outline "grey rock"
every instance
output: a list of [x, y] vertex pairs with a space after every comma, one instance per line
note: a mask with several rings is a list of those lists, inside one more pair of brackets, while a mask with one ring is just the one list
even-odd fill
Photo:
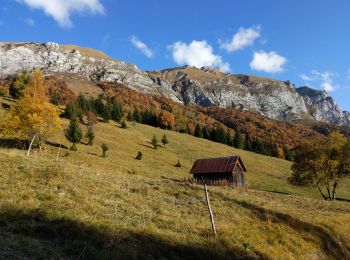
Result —
[[346, 111], [342, 111], [340, 107], [325, 91], [321, 91], [317, 90], [307, 87], [301, 87], [297, 88], [297, 92], [303, 97], [306, 105], [311, 116], [318, 121], [321, 121], [333, 124], [345, 126], [350, 127], [350, 113]]

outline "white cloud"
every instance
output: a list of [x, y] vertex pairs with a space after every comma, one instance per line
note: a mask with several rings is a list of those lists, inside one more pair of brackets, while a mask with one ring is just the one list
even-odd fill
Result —
[[29, 26], [32, 27], [36, 26], [35, 25], [35, 21], [34, 20], [30, 18], [25, 18], [27, 19], [23, 19], [23, 22]]
[[132, 44], [143, 53], [146, 57], [150, 58], [153, 57], [153, 52], [146, 44], [141, 41], [135, 36], [133, 36], [130, 41], [131, 41]]
[[46, 15], [51, 16], [55, 20], [63, 27], [71, 27], [72, 23], [70, 17], [74, 13], [78, 13], [80, 14], [85, 12], [89, 12], [93, 14], [104, 14], [105, 10], [103, 6], [99, 0], [17, 0], [18, 2], [23, 3], [32, 8], [36, 9], [43, 10]]
[[245, 47], [253, 45], [255, 40], [261, 36], [260, 31], [261, 30], [260, 26], [257, 26], [249, 28], [245, 29], [246, 28], [240, 28], [237, 33], [233, 35], [232, 40], [227, 42], [223, 42], [220, 44], [220, 48], [224, 49], [229, 52], [232, 52], [245, 48]]
[[338, 75], [336, 74], [328, 71], [322, 72], [314, 69], [311, 71], [311, 75], [309, 75], [301, 74], [300, 76], [304, 81], [308, 81], [308, 82], [312, 81], [316, 81], [319, 82], [321, 88], [327, 92], [331, 92], [337, 89], [340, 86], [334, 85], [333, 78]]
[[315, 79], [305, 74], [302, 74], [298, 76], [300, 77], [300, 78], [305, 81], [312, 81]]
[[288, 60], [284, 57], [279, 55], [275, 52], [274, 51], [268, 52], [260, 51], [254, 53], [253, 59], [250, 64], [251, 69], [252, 69], [269, 73], [276, 73], [281, 72], [285, 69], [283, 67], [287, 61]]
[[326, 92], [331, 92], [335, 90], [338, 87], [333, 84], [333, 77], [336, 76], [334, 73], [328, 71], [322, 72], [320, 72], [316, 70], [312, 70], [311, 73], [313, 75], [318, 79], [322, 81], [321, 86]]
[[170, 48], [172, 51], [173, 60], [179, 65], [187, 65], [194, 66], [199, 68], [205, 66], [207, 66], [215, 68], [219, 68], [221, 71], [226, 72], [230, 71], [230, 64], [223, 62], [222, 57], [214, 53], [212, 46], [205, 41], [199, 41], [193, 40], [191, 43], [187, 44], [183, 42], [179, 41], [170, 46]]

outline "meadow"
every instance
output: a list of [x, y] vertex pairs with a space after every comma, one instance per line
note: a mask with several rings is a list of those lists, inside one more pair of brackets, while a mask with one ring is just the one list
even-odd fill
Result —
[[[34, 150], [30, 156], [26, 157], [23, 149], [3, 145], [0, 149], [0, 258], [137, 259], [191, 259], [195, 258], [208, 259], [256, 258], [269, 259], [350, 259], [350, 203], [345, 201], [330, 202], [322, 200], [317, 190], [309, 187], [297, 187], [288, 183], [291, 162], [237, 149], [188, 135], [128, 122], [128, 129], [123, 129], [115, 122], [99, 123], [94, 126], [96, 137], [93, 147], [80, 143], [76, 153], [62, 147], [58, 157], [58, 147], [46, 144], [40, 153]], [[232, 155], [240, 155], [248, 171], [246, 175], [247, 191], [225, 186], [209, 186], [209, 193], [218, 233], [217, 239], [212, 234], [203, 186], [188, 182], [190, 168], [196, 159]], [[166, 133], [170, 144], [153, 149], [150, 141], [154, 134], [160, 139]], [[350, 181], [346, 180], [339, 189], [338, 197], [350, 200]], [[62, 133], [51, 139], [69, 148], [69, 144]], [[109, 147], [106, 158], [102, 157], [101, 143], [106, 143]], [[139, 150], [144, 154], [142, 160], [134, 159]], [[174, 167], [179, 160], [182, 167]]]

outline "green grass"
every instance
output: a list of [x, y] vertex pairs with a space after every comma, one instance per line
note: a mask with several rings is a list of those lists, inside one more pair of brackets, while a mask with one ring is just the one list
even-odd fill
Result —
[[[34, 152], [27, 158], [22, 150], [0, 148], [0, 258], [98, 258], [103, 259], [128, 258], [142, 258], [157, 259], [162, 257], [174, 259], [195, 258], [230, 258], [234, 256], [285, 259], [348, 258], [350, 253], [350, 202], [323, 202], [315, 189], [292, 186], [286, 181], [290, 174], [290, 162], [231, 148], [227, 146], [186, 135], [142, 125], [128, 123], [129, 129], [121, 129], [114, 123], [100, 123], [95, 126], [96, 139], [93, 146], [78, 145], [78, 153], [61, 149], [61, 156], [56, 160], [58, 149], [49, 145], [40, 153]], [[240, 155], [248, 170], [246, 177], [249, 191], [243, 192], [231, 187], [208, 187], [218, 232], [217, 240], [212, 236], [203, 187], [182, 181], [190, 177], [189, 171], [196, 158]], [[150, 142], [154, 133], [160, 139], [165, 132], [171, 143], [154, 151]], [[350, 198], [348, 179], [339, 190], [339, 197]], [[101, 143], [109, 145], [108, 158], [102, 158]], [[59, 135], [54, 140], [70, 146], [63, 135]], [[134, 159], [138, 151], [142, 151], [144, 158], [140, 161]], [[268, 191], [286, 192], [292, 195], [284, 195]], [[179, 159], [182, 168], [174, 167]]]

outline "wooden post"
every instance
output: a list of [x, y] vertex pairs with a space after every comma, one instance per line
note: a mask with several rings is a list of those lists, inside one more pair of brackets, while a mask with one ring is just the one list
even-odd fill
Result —
[[207, 191], [207, 186], [204, 182], [205, 193], [206, 195], [206, 199], [207, 203], [210, 216], [211, 223], [213, 232], [214, 232], [215, 237], [217, 237], [217, 234], [215, 225], [214, 218], [210, 204], [208, 190]]
[[60, 143], [57, 155], [56, 160], [57, 162], [59, 159], [60, 152], [61, 146], [61, 145]]
[[27, 151], [26, 156], [29, 156], [31, 149], [32, 146], [36, 136], [35, 134], [32, 139], [29, 147]]

